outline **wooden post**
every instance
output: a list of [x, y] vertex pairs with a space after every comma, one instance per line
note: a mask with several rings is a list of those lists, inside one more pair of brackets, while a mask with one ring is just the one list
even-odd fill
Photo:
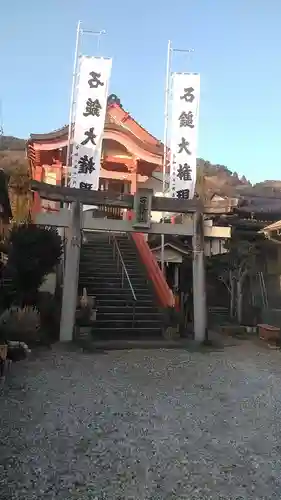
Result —
[[81, 218], [82, 208], [79, 202], [77, 201], [72, 204], [71, 211], [71, 224], [67, 231], [67, 238], [65, 262], [65, 266], [63, 288], [62, 307], [60, 329], [60, 342], [67, 342], [72, 341], [75, 322], [75, 316], [77, 301], [78, 278], [80, 254], [81, 236]]
[[193, 235], [192, 239], [193, 255], [193, 293], [194, 315], [194, 339], [199, 342], [203, 342], [207, 337], [207, 321], [206, 298], [205, 264], [204, 251], [204, 222], [203, 213], [197, 211], [193, 216]]

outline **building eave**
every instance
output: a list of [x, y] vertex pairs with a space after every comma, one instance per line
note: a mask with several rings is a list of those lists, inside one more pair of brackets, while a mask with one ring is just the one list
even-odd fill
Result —
[[[125, 111], [116, 95], [113, 94], [108, 97], [107, 112], [104, 131], [116, 131], [129, 137], [137, 143], [141, 144], [144, 149], [156, 155], [163, 156], [164, 148], [163, 143], [151, 134], [134, 119], [129, 113]], [[62, 141], [60, 140], [64, 139], [67, 141], [69, 129], [69, 125], [65, 125], [62, 127], [48, 133], [32, 133], [28, 141], [28, 144], [39, 142], [49, 143]], [[146, 134], [147, 138], [140, 138], [137, 133], [130, 129], [130, 120], [137, 130]], [[114, 114], [114, 110], [118, 111], [119, 116], [116, 124], [114, 121], [114, 116], [111, 117], [110, 109]], [[128, 122], [128, 128], [126, 125]]]
[[[182, 255], [190, 255], [191, 251], [190, 249], [184, 250], [173, 244], [168, 242], [164, 244], [164, 248], [170, 248], [175, 251]], [[155, 247], [151, 247], [151, 251], [154, 252], [161, 250], [161, 246], [159, 245]]]

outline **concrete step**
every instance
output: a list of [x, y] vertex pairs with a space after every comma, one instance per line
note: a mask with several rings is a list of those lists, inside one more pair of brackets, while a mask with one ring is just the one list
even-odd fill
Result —
[[95, 340], [102, 339], [100, 340], [121, 339], [138, 339], [145, 338], [154, 339], [162, 337], [162, 328], [138, 328], [128, 327], [124, 328], [124, 327], [118, 328], [120, 327], [114, 329], [106, 327], [102, 327], [96, 328], [94, 327], [92, 331], [93, 339]]
[[119, 271], [117, 268], [117, 266], [112, 263], [108, 262], [107, 263], [101, 262], [96, 262], [96, 263], [90, 266], [86, 266], [82, 264], [80, 264], [79, 271], [80, 274], [84, 274], [88, 273], [90, 277], [92, 272], [94, 276], [95, 273], [103, 274], [106, 270], [105, 274], [114, 273], [119, 273]]
[[111, 282], [120, 282], [121, 284], [121, 280], [122, 278], [121, 273], [116, 274], [112, 275], [110, 273], [110, 277], [106, 275], [105, 277], [102, 275], [101, 274], [97, 275], [91, 275], [93, 276], [85, 275], [80, 275], [79, 277], [79, 281], [83, 280], [84, 281], [88, 280], [89, 281], [95, 283], [99, 282], [103, 282], [107, 280]]
[[112, 332], [118, 328], [128, 328], [133, 327], [137, 329], [140, 328], [150, 328], [154, 329], [157, 328], [161, 328], [161, 324], [159, 320], [147, 320], [133, 319], [133, 317], [125, 319], [121, 319], [117, 318], [113, 319], [101, 319], [97, 317], [97, 319], [94, 324], [95, 329], [103, 328], [107, 328], [112, 329]]
[[136, 257], [134, 258], [138, 257], [138, 255], [135, 250], [131, 249], [123, 248], [120, 246], [119, 247], [123, 257], [125, 256], [132, 257]]
[[105, 251], [113, 254], [113, 249], [112, 245], [106, 244], [97, 245], [99, 244], [94, 244], [91, 246], [86, 247], [82, 246], [81, 253], [83, 255], [89, 255], [95, 252], [96, 251], [100, 252], [104, 250]]
[[106, 318], [111, 321], [118, 320], [128, 320], [134, 317], [135, 319], [140, 321], [144, 319], [146, 321], [161, 321], [162, 317], [161, 313], [156, 311], [150, 312], [150, 313], [144, 310], [143, 311], [133, 310], [133, 308], [122, 308], [124, 309], [119, 308], [118, 311], [111, 311], [105, 310], [99, 306], [97, 314], [97, 320]]
[[140, 264], [140, 262], [136, 259], [127, 259], [122, 256], [126, 267], [134, 267], [139, 268]]
[[[87, 286], [86, 282], [83, 286], [87, 288], [87, 293], [91, 295], [93, 294], [99, 297], [99, 298], [103, 296], [108, 296], [108, 298], [114, 298], [118, 299], [118, 297], [127, 298], [130, 300], [132, 297], [132, 293], [130, 289], [129, 288], [113, 287], [106, 286], [98, 288], [98, 287], [90, 285]], [[141, 295], [143, 297], [149, 297], [152, 295], [151, 294], [142, 292]]]
[[[130, 315], [133, 311], [133, 306], [129, 305], [123, 305], [125, 306], [117, 305], [111, 305], [100, 303], [99, 303], [98, 307], [99, 311], [103, 313], [104, 314], [111, 314], [116, 315], [120, 313], [121, 314], [127, 314], [127, 310]], [[149, 316], [153, 314], [159, 314], [162, 318], [162, 314], [154, 305], [150, 305], [146, 304], [142, 305], [137, 302], [135, 306], [135, 314], [141, 314], [146, 313], [148, 317]]]
[[[123, 305], [132, 307], [133, 306], [133, 302], [131, 294], [128, 298], [121, 296], [117, 298], [113, 296], [108, 296], [105, 294], [103, 295], [96, 296], [97, 304], [120, 307], [118, 306]], [[152, 302], [151, 298], [141, 298], [143, 299], [138, 299], [137, 302], [140, 306], [145, 307], [146, 305], [150, 306], [154, 306], [153, 302]]]
[[[79, 282], [79, 286], [90, 286], [97, 289], [104, 289], [104, 287], [110, 287], [111, 289], [114, 287], [119, 289], [120, 288], [130, 289], [129, 284], [126, 278], [124, 278], [123, 287], [122, 285], [122, 281], [121, 277], [111, 277], [110, 280], [99, 277], [95, 277], [95, 278], [90, 280], [88, 277], [80, 277]], [[132, 279], [131, 281], [133, 289], [139, 293], [144, 292], [148, 290], [150, 291], [146, 282], [144, 281], [140, 281], [134, 282]]]
[[88, 256], [82, 255], [80, 261], [86, 264], [90, 264], [97, 261], [102, 260], [116, 261], [113, 256], [112, 253], [103, 252], [99, 254], [98, 253], [94, 253]]
[[104, 253], [99, 255], [98, 254], [94, 254], [90, 257], [85, 258], [85, 256], [80, 258], [80, 263], [82, 263], [85, 265], [89, 265], [89, 266], [96, 263], [97, 262], [104, 261], [106, 260], [107, 261], [116, 263], [116, 259], [114, 259], [112, 254], [108, 254]]
[[[79, 276], [79, 280], [83, 278], [83, 280], [88, 277], [90, 283], [91, 281], [93, 285], [96, 281], [100, 280], [104, 282], [109, 281], [114, 278], [120, 278], [121, 280], [121, 272], [117, 272], [113, 273], [109, 272], [104, 273], [100, 272], [90, 273], [83, 270], [82, 271]], [[146, 278], [139, 274], [135, 275], [129, 275], [130, 279], [132, 283], [143, 283], [145, 284], [150, 282], [146, 280]]]

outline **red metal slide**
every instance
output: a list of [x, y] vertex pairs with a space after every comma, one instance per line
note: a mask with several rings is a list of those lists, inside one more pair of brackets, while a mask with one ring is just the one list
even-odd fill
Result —
[[175, 299], [173, 294], [167, 283], [165, 278], [158, 264], [156, 259], [151, 250], [143, 234], [141, 233], [132, 233], [131, 236], [137, 248], [140, 257], [147, 270], [148, 276], [153, 284], [159, 303], [163, 307], [175, 307]]

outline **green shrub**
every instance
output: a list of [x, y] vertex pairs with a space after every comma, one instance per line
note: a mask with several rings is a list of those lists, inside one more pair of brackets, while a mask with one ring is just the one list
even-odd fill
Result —
[[37, 309], [29, 306], [22, 307], [12, 307], [4, 311], [0, 317], [0, 336], [2, 340], [17, 341], [21, 341], [28, 344], [32, 343], [36, 343], [40, 341], [40, 316]]
[[8, 267], [13, 282], [13, 286], [17, 293], [18, 301], [21, 305], [28, 304], [35, 304], [35, 298], [39, 288], [43, 282], [46, 275], [54, 270], [55, 266], [59, 263], [62, 252], [62, 244], [61, 239], [56, 229], [48, 227], [39, 226], [32, 224], [21, 224], [23, 225], [13, 227], [10, 233], [8, 245]]

